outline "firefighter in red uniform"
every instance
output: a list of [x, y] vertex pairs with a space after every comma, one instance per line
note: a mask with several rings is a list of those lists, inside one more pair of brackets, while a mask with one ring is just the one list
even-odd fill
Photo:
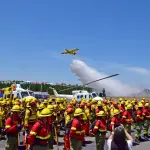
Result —
[[31, 100], [29, 104], [30, 104], [31, 108], [26, 109], [25, 115], [24, 126], [26, 129], [28, 133], [31, 129], [33, 125], [34, 125], [38, 118], [37, 113], [36, 101], [35, 100]]
[[54, 113], [54, 109], [53, 105], [48, 105], [47, 109], [48, 108], [50, 110], [51, 114], [49, 118], [50, 131], [51, 135], [49, 139], [49, 150], [53, 150], [53, 146], [54, 142], [53, 139], [54, 141], [54, 134], [55, 130], [54, 127], [54, 123], [55, 125], [57, 121], [55, 121], [55, 117], [53, 111]]
[[75, 111], [74, 116], [74, 120], [73, 118], [72, 125], [70, 131], [70, 136], [71, 146], [72, 150], [81, 150], [82, 148], [82, 143], [84, 140], [85, 133], [84, 128], [82, 122], [82, 118], [83, 112], [81, 108], [77, 108]]
[[98, 101], [97, 108], [95, 110], [95, 114], [96, 114], [103, 110], [102, 102], [100, 101]]
[[123, 114], [122, 119], [122, 123], [123, 123], [125, 128], [130, 135], [131, 133], [131, 124], [133, 123], [132, 114], [132, 105], [130, 104], [128, 104], [126, 108], [127, 109]]
[[135, 117], [136, 123], [136, 128], [135, 141], [139, 143], [141, 141], [145, 140], [141, 135], [142, 128], [144, 120], [143, 111], [143, 104], [142, 103], [138, 103], [138, 110], [136, 112], [136, 119]]
[[122, 117], [125, 111], [125, 102], [123, 101], [120, 102], [121, 105], [119, 109], [121, 113], [121, 115]]
[[110, 130], [113, 131], [114, 129], [115, 128], [119, 126], [120, 126], [121, 121], [120, 120], [120, 111], [117, 109], [116, 108], [113, 112], [113, 116], [111, 120]]
[[33, 149], [34, 150], [48, 150], [49, 148], [49, 139], [51, 134], [50, 131], [51, 131], [49, 123], [49, 117], [52, 115], [49, 109], [47, 108], [46, 108], [42, 110], [40, 114], [40, 117], [39, 121], [36, 122], [33, 126], [27, 139], [28, 144], [30, 144], [30, 145]]
[[6, 120], [5, 125], [5, 126], [7, 137], [6, 143], [5, 150], [17, 150], [18, 148], [18, 134], [21, 130], [22, 129], [21, 120], [19, 118], [20, 110], [20, 106], [16, 105], [14, 105], [11, 111], [12, 113], [12, 115]]
[[148, 132], [150, 124], [150, 112], [149, 103], [147, 103], [149, 102], [145, 103], [145, 106], [143, 110], [143, 115], [145, 119], [144, 126], [144, 137], [146, 138], [150, 138], [150, 135], [149, 137]]
[[87, 121], [85, 131], [85, 135], [88, 136], [89, 134], [90, 122], [91, 114], [90, 116], [91, 112], [91, 105], [92, 104], [88, 103], [86, 105], [85, 113], [87, 117]]
[[[80, 108], [81, 108], [83, 112], [82, 117], [82, 123], [84, 130], [86, 130], [87, 118], [87, 116], [85, 112], [85, 102], [81, 102], [80, 104]], [[85, 146], [86, 142], [84, 138], [82, 145], [83, 146]]]
[[105, 136], [107, 131], [106, 118], [106, 113], [103, 111], [99, 111], [101, 112], [97, 113], [97, 119], [95, 123], [95, 124], [93, 131], [94, 135], [95, 133], [96, 145], [97, 150], [104, 150], [105, 140]]

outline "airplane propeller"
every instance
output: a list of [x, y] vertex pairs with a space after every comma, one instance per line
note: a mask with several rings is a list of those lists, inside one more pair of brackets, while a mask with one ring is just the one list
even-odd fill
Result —
[[[118, 74], [115, 74], [102, 78], [89, 82], [82, 85], [84, 87], [85, 86], [96, 82], [99, 81], [110, 78], [116, 76], [120, 75]], [[72, 89], [77, 88], [75, 87], [69, 87], [71, 88], [67, 88], [59, 91], [60, 92]]]

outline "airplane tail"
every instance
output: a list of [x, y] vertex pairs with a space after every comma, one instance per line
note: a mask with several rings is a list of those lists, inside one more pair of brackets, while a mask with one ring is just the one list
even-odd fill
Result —
[[55, 96], [57, 97], [59, 95], [55, 89], [51, 87], [48, 87], [53, 90]]

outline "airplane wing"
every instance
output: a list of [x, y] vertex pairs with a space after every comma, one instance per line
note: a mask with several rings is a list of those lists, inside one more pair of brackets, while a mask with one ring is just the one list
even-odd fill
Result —
[[67, 54], [67, 52], [63, 52], [60, 54]]
[[80, 49], [76, 48], [72, 50], [71, 51], [71, 52], [75, 52], [79, 50]]

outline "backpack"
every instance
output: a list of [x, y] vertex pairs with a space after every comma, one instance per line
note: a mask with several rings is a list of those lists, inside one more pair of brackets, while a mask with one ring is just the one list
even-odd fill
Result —
[[95, 120], [96, 116], [95, 111], [91, 111], [90, 115], [92, 116], [92, 120]]
[[90, 126], [90, 130], [92, 130], [92, 133], [96, 122], [97, 121], [94, 121]]
[[67, 128], [71, 128], [73, 120], [70, 120], [65, 126], [65, 130]]
[[94, 128], [97, 121], [100, 122], [99, 120], [95, 120], [90, 126], [90, 131], [93, 135], [94, 134], [93, 131]]
[[69, 135], [72, 124], [73, 120], [71, 120], [65, 125], [64, 130], [65, 128], [65, 134], [68, 135]]

